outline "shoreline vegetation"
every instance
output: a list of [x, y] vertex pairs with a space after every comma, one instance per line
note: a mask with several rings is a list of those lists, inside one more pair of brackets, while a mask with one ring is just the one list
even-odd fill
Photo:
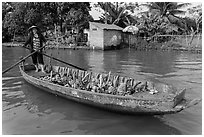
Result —
[[[29, 27], [33, 25], [38, 26], [45, 37], [45, 38], [49, 38], [48, 48], [67, 49], [108, 50], [114, 49], [131, 48], [131, 50], [164, 50], [189, 51], [198, 53], [202, 53], [202, 2], [195, 6], [194, 3], [160, 2], [150, 2], [141, 4], [137, 2], [130, 3], [128, 2], [121, 3], [117, 2], [99, 2], [95, 3], [89, 2], [75, 2], [71, 3], [67, 2], [44, 2], [40, 3], [36, 2], [24, 2], [20, 3], [16, 2], [4, 2], [2, 9], [3, 20], [2, 39], [3, 42], [7, 42], [11, 41], [11, 43], [3, 43], [3, 46], [19, 46], [19, 42], [24, 42]], [[100, 19], [96, 19], [88, 12], [92, 10], [93, 3], [95, 8], [105, 11], [100, 17]], [[143, 11], [143, 7], [147, 9], [147, 11]], [[183, 10], [184, 6], [188, 10]]]
[[[153, 50], [172, 51], [183, 51], [197, 53], [202, 53], [202, 35], [197, 35], [192, 39], [189, 38], [189, 36], [182, 35], [180, 36], [173, 36], [175, 37], [170, 40], [165, 42], [152, 41], [148, 42], [148, 40], [144, 39], [138, 38], [135, 43], [130, 45], [126, 44], [121, 44], [119, 49], [126, 48], [130, 48], [134, 50], [145, 51]], [[50, 45], [46, 48], [55, 49], [71, 49], [75, 50], [78, 49], [91, 50], [95, 50], [91, 47], [87, 46], [77, 46], [74, 44], [58, 43], [58, 44], [54, 41], [50, 41], [48, 44]], [[8, 47], [15, 47], [22, 46], [23, 44], [23, 42], [5, 42], [7, 43], [2, 43], [3, 46]], [[170, 36], [171, 37], [174, 35]]]

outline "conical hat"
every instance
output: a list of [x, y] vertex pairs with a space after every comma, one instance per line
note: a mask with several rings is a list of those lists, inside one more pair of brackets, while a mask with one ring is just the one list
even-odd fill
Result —
[[36, 26], [32, 26], [27, 30], [29, 31], [33, 29], [33, 28], [40, 29]]

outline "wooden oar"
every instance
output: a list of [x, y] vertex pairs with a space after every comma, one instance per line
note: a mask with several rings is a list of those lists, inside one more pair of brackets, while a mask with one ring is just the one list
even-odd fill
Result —
[[[55, 60], [61, 62], [65, 64], [73, 67], [81, 70], [86, 71], [85, 69], [79, 67], [72, 64], [66, 62], [57, 58], [50, 56], [44, 53], [39, 52], [41, 53], [41, 54], [45, 56]], [[30, 49], [26, 47], [25, 47], [23, 48]]]
[[2, 72], [2, 74], [3, 74], [10, 70], [14, 67], [20, 63], [34, 54], [39, 50], [43, 49], [46, 45], [46, 43], [44, 46], [38, 49], [25, 57], [14, 64]]

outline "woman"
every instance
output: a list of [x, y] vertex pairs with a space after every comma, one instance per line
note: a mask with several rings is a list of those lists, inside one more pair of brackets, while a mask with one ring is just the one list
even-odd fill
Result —
[[[43, 46], [43, 42], [47, 42], [46, 41], [44, 37], [40, 32], [39, 28], [36, 26], [32, 26], [27, 30], [29, 31], [29, 35], [27, 40], [24, 45], [25, 48], [28, 44], [30, 45], [30, 49], [31, 53], [35, 51], [41, 47]], [[32, 55], [32, 59], [34, 66], [35, 64], [36, 72], [40, 71], [39, 70], [38, 66], [40, 66], [42, 72], [46, 72], [44, 70], [44, 66], [43, 55], [40, 53], [42, 53], [42, 49], [38, 51]]]

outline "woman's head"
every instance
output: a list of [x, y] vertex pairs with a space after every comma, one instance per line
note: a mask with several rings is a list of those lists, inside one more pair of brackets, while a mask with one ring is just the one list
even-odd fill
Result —
[[33, 32], [35, 35], [38, 31], [40, 29], [36, 26], [31, 26], [28, 30], [29, 32]]
[[35, 35], [36, 34], [38, 30], [35, 28], [33, 28], [32, 31]]

